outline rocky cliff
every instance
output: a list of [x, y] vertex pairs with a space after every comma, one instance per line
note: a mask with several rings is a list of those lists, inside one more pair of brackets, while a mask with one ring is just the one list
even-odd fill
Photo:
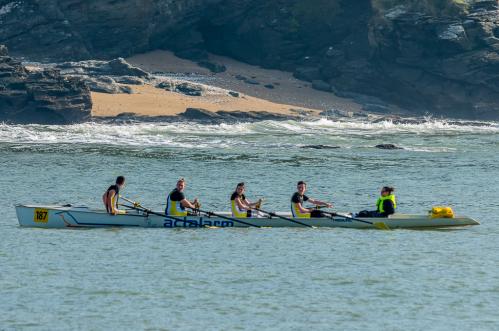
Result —
[[22, 65], [19, 61], [9, 57], [6, 46], [0, 45], [0, 121], [19, 123], [36, 123], [65, 124], [79, 122], [90, 119], [92, 104], [88, 87], [79, 78], [70, 78], [61, 76], [58, 70], [50, 69], [29, 69]]
[[438, 115], [499, 120], [499, 12], [497, 0], [196, 0], [34, 0], [12, 1], [0, 0], [0, 42], [8, 45], [15, 54], [34, 60], [61, 61], [125, 56], [154, 49], [172, 49], [182, 56], [202, 61], [206, 51], [229, 56], [252, 64], [292, 71], [301, 79], [311, 81], [316, 88], [355, 98], [371, 109], [387, 111], [397, 106], [421, 114], [428, 112]]

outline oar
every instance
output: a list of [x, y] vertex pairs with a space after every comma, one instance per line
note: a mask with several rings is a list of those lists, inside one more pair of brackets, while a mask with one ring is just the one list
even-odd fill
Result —
[[259, 208], [254, 208], [254, 209], [270, 216], [276, 217], [298, 224], [306, 227], [315, 228], [314, 226], [304, 223], [301, 222], [290, 218], [279, 215], [274, 212], [271, 212], [265, 211]]
[[213, 216], [228, 220], [239, 223], [247, 225], [251, 227], [255, 227], [260, 228], [262, 227], [260, 226], [246, 222], [240, 220], [235, 218], [227, 217], [223, 215], [217, 214], [210, 211], [206, 211], [199, 209], [195, 209], [198, 211], [210, 217], [211, 216]]
[[355, 221], [364, 223], [372, 225], [377, 228], [379, 229], [386, 230], [391, 230], [385, 222], [372, 222], [356, 218], [346, 215], [335, 213], [337, 212], [333, 212], [321, 211], [323, 213], [332, 216], [337, 216], [347, 218]]
[[146, 213], [155, 215], [182, 222], [192, 224], [197, 226], [206, 227], [206, 225], [198, 224], [197, 222], [186, 219], [179, 218], [162, 213], [158, 213], [151, 210], [143, 206], [138, 202], [128, 199], [125, 197], [121, 196], [119, 197], [126, 201], [133, 204], [133, 206], [125, 205], [121, 205], [132, 209], [139, 210], [147, 212]]
[[206, 225], [200, 224], [197, 223], [197, 222], [186, 219], [183, 219], [168, 215], [162, 213], [158, 213], [144, 207], [140, 205], [136, 207], [134, 206], [125, 205], [121, 204], [123, 206], [132, 209], [146, 212], [147, 214], [151, 214], [163, 217], [169, 219], [177, 221], [191, 224], [197, 226], [206, 227]]

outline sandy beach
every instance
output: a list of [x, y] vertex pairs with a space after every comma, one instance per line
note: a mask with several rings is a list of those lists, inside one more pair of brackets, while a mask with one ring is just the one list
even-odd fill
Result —
[[[179, 75], [179, 81], [184, 74], [191, 82], [193, 77], [199, 80], [207, 91], [203, 96], [189, 96], [179, 93], [167, 91], [147, 84], [142, 86], [130, 85], [133, 90], [134, 94], [109, 94], [92, 92], [93, 110], [93, 116], [115, 116], [122, 113], [133, 113], [144, 116], [169, 116], [181, 114], [188, 108], [201, 108], [211, 111], [265, 111], [273, 113], [294, 115], [298, 112], [304, 111], [316, 114], [324, 110], [339, 109], [350, 111], [360, 111], [359, 105], [348, 99], [340, 98], [333, 94], [312, 89], [310, 83], [301, 81], [294, 78], [291, 73], [274, 70], [269, 70], [245, 64], [228, 58], [211, 55], [209, 60], [218, 64], [222, 64], [228, 69], [224, 72], [215, 74], [191, 61], [176, 57], [172, 52], [164, 51], [155, 51], [138, 55], [125, 59], [131, 64], [152, 73], [160, 73], [168, 76]], [[235, 91], [239, 93], [239, 97], [229, 96], [228, 91]], [[251, 85], [240, 77], [245, 77], [252, 81]]]
[[174, 116], [182, 113], [188, 108], [200, 108], [215, 112], [220, 110], [229, 111], [265, 111], [273, 113], [292, 115], [297, 113], [292, 109], [298, 109], [313, 113], [317, 113], [321, 110], [299, 107], [277, 103], [245, 95], [241, 95], [238, 97], [215, 93], [200, 97], [183, 95], [179, 93], [166, 91], [149, 85], [142, 86], [129, 86], [134, 90], [134, 94], [109, 94], [92, 92], [93, 108], [93, 115], [99, 117], [103, 116], [107, 117], [112, 116], [116, 116], [122, 113], [133, 113], [144, 116]]

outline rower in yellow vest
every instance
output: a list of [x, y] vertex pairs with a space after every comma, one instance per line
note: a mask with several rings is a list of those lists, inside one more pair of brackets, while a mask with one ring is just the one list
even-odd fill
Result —
[[393, 193], [395, 188], [386, 186], [382, 188], [381, 192], [381, 196], [377, 201], [376, 205], [377, 207], [377, 211], [381, 216], [382, 217], [388, 217], [388, 215], [394, 214], [397, 207], [395, 195]]
[[291, 208], [292, 214], [294, 218], [299, 218], [324, 217], [323, 213], [319, 210], [311, 208], [305, 208], [303, 205], [304, 202], [309, 202], [317, 206], [324, 206], [328, 208], [332, 208], [333, 206], [332, 204], [313, 199], [305, 195], [306, 189], [307, 187], [305, 181], [299, 181], [297, 184], [297, 192], [294, 193], [291, 199]]
[[194, 209], [198, 208], [199, 203], [197, 198], [192, 202], [186, 199], [183, 192], [185, 188], [186, 183], [184, 178], [180, 178], [177, 182], [176, 187], [167, 197], [167, 204], [165, 212], [167, 215], [176, 216], [187, 216], [188, 214], [186, 208]]
[[369, 211], [365, 210], [358, 213], [356, 217], [387, 217], [390, 215], [395, 213], [397, 207], [396, 198], [393, 192], [396, 190], [392, 187], [384, 186], [381, 190], [380, 196], [376, 203], [376, 207], [377, 207], [376, 211]]
[[231, 196], [231, 206], [232, 216], [238, 218], [243, 218], [252, 217], [252, 208], [259, 208], [262, 202], [262, 199], [259, 199], [256, 203], [251, 203], [246, 197], [244, 193], [245, 191], [245, 184], [246, 183], [242, 182], [237, 184], [236, 189]]

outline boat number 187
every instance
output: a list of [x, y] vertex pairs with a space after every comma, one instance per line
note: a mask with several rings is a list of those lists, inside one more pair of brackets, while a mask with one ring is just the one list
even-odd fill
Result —
[[34, 212], [34, 222], [37, 223], [47, 223], [48, 221], [48, 210], [46, 209], [35, 209]]

